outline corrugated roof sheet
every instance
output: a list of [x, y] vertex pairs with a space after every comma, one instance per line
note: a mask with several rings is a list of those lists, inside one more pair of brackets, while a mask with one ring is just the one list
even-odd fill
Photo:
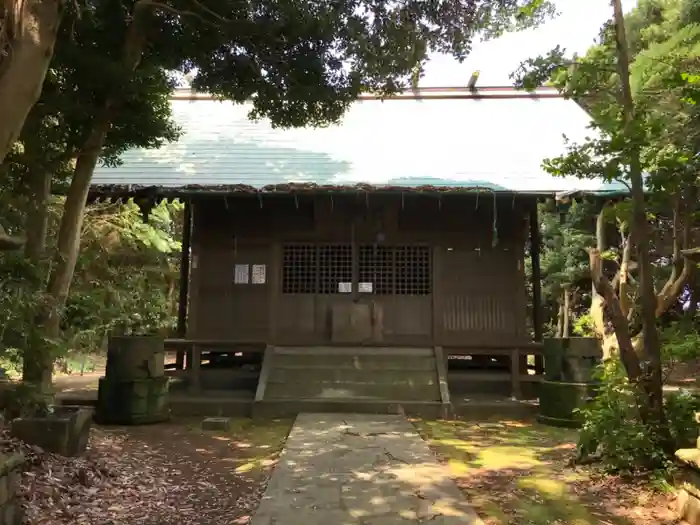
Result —
[[260, 189], [272, 185], [296, 183], [347, 186], [357, 184], [399, 187], [486, 187], [498, 191], [537, 192], [618, 192], [626, 188], [600, 181], [553, 177], [542, 169], [542, 160], [565, 152], [564, 134], [573, 140], [582, 140], [592, 133], [587, 127], [591, 119], [575, 102], [561, 98], [549, 89], [530, 94], [506, 88], [486, 88], [474, 93], [466, 89], [432, 89], [385, 100], [366, 97], [353, 104], [340, 124], [322, 128], [273, 129], [267, 121], [248, 120], [249, 104], [237, 105], [186, 92], [177, 93], [172, 102], [174, 117], [185, 133], [179, 141], [155, 150], [130, 150], [123, 155], [123, 165], [113, 168], [98, 166], [93, 179], [93, 186], [157, 186], [171, 189], [188, 186], [219, 187], [245, 185]]

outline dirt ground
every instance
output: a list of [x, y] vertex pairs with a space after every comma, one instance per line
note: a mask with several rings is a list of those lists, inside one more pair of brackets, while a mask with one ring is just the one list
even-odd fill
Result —
[[251, 420], [239, 419], [228, 432], [206, 432], [201, 430], [199, 421], [180, 421], [152, 426], [113, 428], [99, 427], [93, 429], [89, 451], [85, 458], [69, 459], [40, 453], [32, 458], [35, 464], [22, 478], [22, 499], [27, 509], [27, 523], [34, 525], [243, 525], [248, 523], [262, 495], [268, 477], [291, 427], [292, 421], [280, 420], [255, 423]]
[[[226, 433], [207, 433], [200, 430], [195, 420], [144, 427], [95, 429], [88, 458], [83, 461], [93, 480], [70, 491], [60, 487], [76, 482], [76, 460], [53, 459], [53, 466], [37, 469], [41, 490], [31, 488], [32, 474], [25, 478], [25, 496], [39, 503], [44, 517], [28, 521], [33, 525], [112, 525], [121, 524], [169, 525], [173, 524], [242, 525], [247, 523], [261, 496], [268, 476], [291, 426], [292, 421], [276, 421], [255, 424], [248, 420], [236, 420], [233, 430]], [[668, 488], [601, 475], [593, 469], [568, 466], [576, 443], [576, 432], [519, 421], [487, 421], [478, 423], [454, 421], [413, 421], [440, 457], [449, 464], [460, 486], [487, 525], [653, 525], [679, 524], [674, 512], [674, 497]], [[56, 387], [63, 392], [95, 391], [101, 372], [82, 375], [56, 376]], [[699, 367], [695, 364], [675, 369], [668, 389], [695, 387]], [[44, 487], [53, 485], [57, 487], [54, 493]]]
[[529, 422], [505, 421], [482, 422], [438, 421], [415, 421], [417, 428], [441, 458], [449, 464], [458, 484], [487, 525], [543, 525], [547, 524], [574, 525], [668, 525], [680, 523], [673, 512], [674, 496], [666, 487], [655, 488], [641, 482], [633, 483], [619, 478], [600, 475], [594, 469], [569, 466], [576, 439], [576, 431], [548, 427]]
[[[33, 465], [22, 477], [21, 498], [27, 510], [28, 525], [245, 525], [250, 521], [293, 422], [289, 420], [254, 422], [248, 419], [232, 419], [232, 428], [225, 432], [201, 431], [200, 418], [142, 427], [94, 427], [87, 456], [79, 459], [62, 458], [24, 447]], [[669, 525], [678, 523], [673, 512], [673, 494], [646, 485], [600, 475], [590, 468], [573, 468], [568, 465], [577, 435], [574, 431], [515, 421], [472, 422], [418, 420], [413, 422], [441, 459], [448, 463], [459, 485], [487, 525]], [[0, 440], [7, 447], [7, 433]]]

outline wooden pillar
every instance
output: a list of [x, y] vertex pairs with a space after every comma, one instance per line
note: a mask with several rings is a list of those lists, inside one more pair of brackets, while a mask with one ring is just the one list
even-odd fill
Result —
[[[192, 218], [191, 203], [187, 200], [184, 205], [183, 229], [182, 238], [182, 248], [180, 264], [180, 279], [178, 308], [177, 327], [177, 336], [180, 338], [185, 338], [187, 334], [187, 315], [189, 296], [190, 260]], [[184, 360], [185, 354], [184, 350], [178, 350], [176, 360], [176, 368], [180, 370], [184, 369]]]
[[189, 390], [193, 393], [198, 393], [201, 389], [200, 367], [201, 363], [201, 347], [197, 345], [193, 345], [191, 353], [189, 353], [188, 361], [189, 375]]
[[[542, 301], [541, 278], [540, 253], [541, 242], [540, 229], [536, 199], [532, 204], [529, 217], [530, 237], [530, 250], [532, 274], [532, 318], [534, 337], [535, 342], [542, 342], [543, 337], [542, 316], [541, 305]], [[544, 365], [542, 356], [536, 356], [535, 363], [536, 373], [541, 375], [544, 371]]]
[[514, 348], [510, 350], [510, 361], [511, 383], [511, 396], [515, 399], [522, 399], [521, 379], [520, 360], [520, 352], [519, 348]]

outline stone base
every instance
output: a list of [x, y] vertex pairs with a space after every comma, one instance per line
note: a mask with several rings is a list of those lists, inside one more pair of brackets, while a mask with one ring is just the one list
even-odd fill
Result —
[[38, 446], [47, 452], [72, 457], [81, 455], [87, 448], [91, 426], [93, 410], [85, 407], [67, 406], [56, 406], [52, 414], [43, 417], [19, 418], [12, 421], [10, 430], [13, 436], [29, 444]]
[[163, 377], [148, 379], [138, 379], [127, 381], [116, 381], [104, 377], [99, 379], [97, 409], [95, 417], [100, 424], [115, 425], [135, 425], [156, 423], [166, 421], [170, 418], [170, 411], [168, 405], [169, 378]]
[[576, 410], [584, 408], [594, 393], [595, 385], [588, 383], [577, 383], [545, 380], [540, 383], [539, 391], [540, 395], [540, 415], [537, 419], [546, 424], [553, 424], [557, 426], [564, 426], [575, 427], [580, 426], [580, 416]]
[[700, 525], [700, 499], [688, 492], [687, 490], [682, 489], [678, 491], [677, 504], [677, 511], [680, 519], [685, 520], [690, 525]]
[[19, 479], [20, 470], [24, 462], [24, 458], [20, 453], [8, 456], [4, 456], [0, 455], [0, 525], [22, 525], [24, 521], [22, 509], [18, 502], [16, 497]]
[[202, 425], [202, 429], [206, 431], [226, 431], [230, 430], [230, 419], [225, 417], [211, 417], [203, 420]]

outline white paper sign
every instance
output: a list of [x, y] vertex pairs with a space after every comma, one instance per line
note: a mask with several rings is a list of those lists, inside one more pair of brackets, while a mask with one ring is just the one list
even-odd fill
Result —
[[235, 267], [234, 284], [245, 284], [249, 283], [249, 264], [236, 264]]
[[373, 289], [373, 283], [369, 282], [360, 282], [359, 285], [359, 292], [362, 293], [372, 293]]
[[265, 284], [266, 280], [266, 265], [262, 264], [253, 264], [252, 267], [252, 284]]
[[352, 283], [348, 282], [342, 282], [338, 283], [338, 289], [339, 293], [351, 293], [352, 291]]

